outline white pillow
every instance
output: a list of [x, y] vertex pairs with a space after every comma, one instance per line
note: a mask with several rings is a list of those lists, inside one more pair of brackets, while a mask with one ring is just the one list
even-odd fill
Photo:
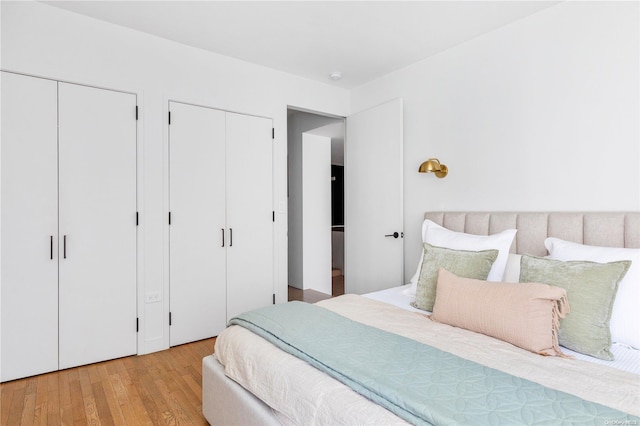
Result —
[[[492, 249], [498, 249], [499, 253], [487, 277], [487, 281], [502, 281], [503, 279], [510, 248], [514, 237], [517, 231], [514, 229], [508, 229], [492, 235], [486, 236], [457, 232], [449, 230], [429, 220], [424, 220], [422, 227], [422, 241], [438, 247], [460, 250], [478, 251]], [[424, 255], [422, 254], [415, 274], [410, 281], [412, 285], [406, 294], [415, 295], [416, 288]]]
[[545, 240], [545, 245], [549, 253], [549, 258], [563, 261], [576, 260], [583, 260], [601, 263], [624, 260], [631, 260], [631, 266], [619, 284], [611, 315], [610, 326], [612, 342], [620, 343], [640, 350], [640, 310], [637, 305], [640, 301], [640, 249], [590, 246], [566, 241], [554, 237], [550, 237]]
[[517, 254], [509, 253], [504, 274], [503, 281], [509, 283], [519, 283], [520, 269], [520, 262], [523, 255]]

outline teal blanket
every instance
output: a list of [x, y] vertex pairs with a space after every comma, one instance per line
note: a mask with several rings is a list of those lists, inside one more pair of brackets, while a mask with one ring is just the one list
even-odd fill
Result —
[[470, 361], [410, 339], [353, 321], [321, 307], [300, 302], [290, 302], [242, 314], [230, 320], [230, 325], [240, 325], [259, 335], [283, 350], [302, 359], [405, 420], [416, 425], [432, 424], [489, 425], [616, 424], [640, 424], [640, 418], [537, 384]]

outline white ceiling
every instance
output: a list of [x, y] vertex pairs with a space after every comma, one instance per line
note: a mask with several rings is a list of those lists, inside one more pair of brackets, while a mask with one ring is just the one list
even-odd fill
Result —
[[[46, 1], [51, 5], [199, 48], [345, 88], [352, 88], [370, 81], [558, 3], [557, 1]], [[342, 71], [343, 79], [336, 83], [328, 78], [332, 71]]]

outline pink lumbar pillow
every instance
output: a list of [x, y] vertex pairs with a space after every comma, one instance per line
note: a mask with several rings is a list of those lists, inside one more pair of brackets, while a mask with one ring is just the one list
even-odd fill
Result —
[[570, 311], [565, 289], [545, 284], [491, 282], [459, 277], [444, 269], [440, 269], [437, 284], [437, 291], [431, 320], [481, 333], [508, 342], [514, 345], [538, 354], [556, 356], [566, 356], [559, 350], [558, 339], [559, 321]]

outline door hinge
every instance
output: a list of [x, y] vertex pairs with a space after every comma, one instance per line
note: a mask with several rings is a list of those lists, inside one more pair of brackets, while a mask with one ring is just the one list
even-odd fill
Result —
[[168, 115], [168, 124], [171, 125], [171, 113], [169, 110]]
[[172, 324], [172, 314], [173, 313], [169, 312], [169, 326], [173, 325]]
[[135, 113], [135, 119], [138, 120], [139, 115], [138, 111], [138, 107], [136, 104]]
[[276, 302], [275, 301], [275, 294], [273, 294], [273, 300], [272, 298], [273, 301], [274, 306]]
[[171, 212], [169, 212], [168, 215], [168, 224], [171, 225]]
[[272, 221], [275, 222], [275, 211], [272, 211]]
[[139, 212], [136, 212], [136, 226], [140, 225], [139, 224]]
[[139, 332], [139, 318], [136, 318], [136, 332]]
[[272, 139], [275, 139], [275, 130], [276, 129], [272, 128]]

